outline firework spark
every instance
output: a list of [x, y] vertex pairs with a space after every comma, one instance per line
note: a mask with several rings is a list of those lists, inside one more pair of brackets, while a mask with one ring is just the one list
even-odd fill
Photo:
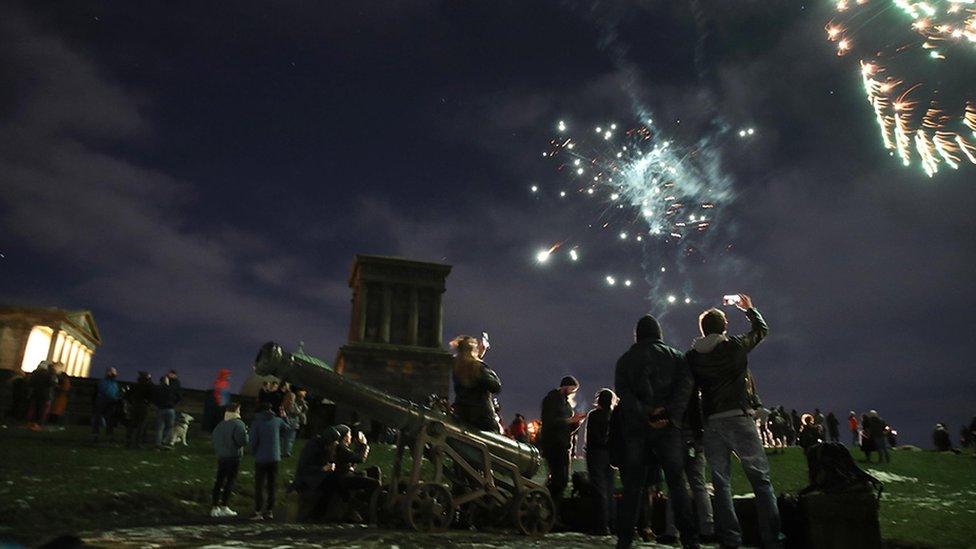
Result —
[[972, 0], [858, 0], [855, 4], [842, 0], [836, 4], [838, 16], [825, 26], [827, 39], [836, 43], [838, 56], [856, 54], [859, 59], [863, 87], [880, 129], [883, 145], [907, 167], [916, 161], [929, 177], [934, 176], [942, 165], [957, 170], [962, 162], [976, 163], [976, 89], [955, 90], [961, 85], [969, 87], [973, 82], [960, 75], [974, 74], [973, 55], [976, 51], [976, 3]]

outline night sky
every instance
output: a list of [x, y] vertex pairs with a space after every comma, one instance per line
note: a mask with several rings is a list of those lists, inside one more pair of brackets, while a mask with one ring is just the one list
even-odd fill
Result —
[[[502, 413], [537, 416], [540, 398], [567, 373], [580, 377], [586, 397], [612, 382], [614, 362], [630, 343], [635, 320], [648, 311], [662, 318], [667, 341], [684, 350], [697, 334], [696, 316], [727, 293], [748, 292], [771, 326], [771, 335], [750, 358], [765, 404], [838, 412], [876, 408], [909, 442], [927, 445], [933, 423], [947, 421], [953, 433], [976, 412], [972, 346], [976, 339], [976, 291], [971, 270], [976, 258], [976, 166], [927, 178], [918, 167], [905, 169], [884, 150], [853, 59], [839, 59], [823, 36], [831, 2], [610, 2], [581, 10], [573, 3], [523, 2], [93, 2], [4, 2], [0, 19], [0, 296], [0, 303], [92, 309], [104, 340], [93, 361], [93, 374], [115, 365], [124, 379], [176, 367], [188, 386], [207, 386], [218, 368], [228, 367], [242, 383], [260, 343], [272, 339], [332, 361], [347, 333], [350, 311], [349, 270], [355, 253], [383, 254], [449, 263], [445, 336], [488, 331], [494, 345], [485, 360], [502, 376]], [[583, 128], [602, 121], [634, 122], [638, 105], [653, 114], [659, 129], [683, 145], [729, 130], [715, 145], [736, 198], [722, 205], [721, 222], [703, 238], [715, 253], [680, 259], [679, 247], [602, 244], [576, 265], [535, 263], [536, 250], [581, 231], [593, 220], [588, 205], [554, 199], [565, 178], [541, 157], [559, 119]], [[609, 271], [633, 274], [632, 288], [608, 287], [602, 280]], [[691, 296], [692, 304], [661, 305], [661, 290]], [[667, 263], [683, 274], [659, 280], [656, 266]], [[742, 314], [730, 312], [734, 331], [748, 328]], [[733, 138], [745, 126], [757, 130], [747, 141]]]

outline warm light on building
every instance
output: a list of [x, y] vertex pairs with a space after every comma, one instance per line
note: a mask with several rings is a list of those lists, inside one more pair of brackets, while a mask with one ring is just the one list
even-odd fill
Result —
[[0, 306], [0, 370], [28, 373], [35, 371], [40, 362], [63, 363], [65, 372], [72, 376], [88, 377], [94, 352], [102, 342], [91, 312], [84, 310], [68, 310], [56, 308]]
[[41, 362], [47, 359], [49, 349], [50, 349], [53, 330], [43, 326], [34, 326], [28, 337], [21, 368], [25, 372], [33, 372]]

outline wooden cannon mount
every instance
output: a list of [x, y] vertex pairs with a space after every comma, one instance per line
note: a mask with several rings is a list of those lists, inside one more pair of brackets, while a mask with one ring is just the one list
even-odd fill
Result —
[[270, 342], [262, 346], [255, 361], [255, 371], [261, 375], [270, 375], [310, 389], [315, 393], [387, 425], [397, 428], [396, 454], [390, 482], [371, 495], [369, 520], [374, 524], [405, 527], [424, 532], [444, 531], [454, 524], [479, 528], [512, 526], [526, 535], [540, 536], [550, 531], [556, 519], [555, 505], [547, 489], [530, 478], [539, 470], [541, 460], [538, 449], [531, 445], [518, 442], [498, 434], [470, 429], [461, 425], [444, 410], [425, 406], [389, 395], [366, 385], [350, 380], [328, 368], [314, 358], [288, 353], [275, 343]]

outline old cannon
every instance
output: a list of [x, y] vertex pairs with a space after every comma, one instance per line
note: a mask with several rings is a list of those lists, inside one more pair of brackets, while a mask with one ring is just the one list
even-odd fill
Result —
[[[443, 531], [456, 521], [476, 527], [499, 527], [510, 525], [527, 535], [543, 535], [551, 529], [556, 517], [555, 505], [547, 489], [530, 478], [539, 470], [541, 461], [538, 449], [497, 434], [466, 428], [445, 410], [425, 406], [399, 398], [346, 378], [315, 359], [286, 352], [277, 344], [270, 342], [261, 347], [255, 361], [255, 371], [261, 375], [270, 375], [304, 387], [343, 406], [398, 430], [396, 453], [390, 482], [373, 493], [370, 505], [370, 522], [387, 525], [401, 524], [419, 531]], [[405, 463], [407, 455], [411, 458], [408, 471]]]

